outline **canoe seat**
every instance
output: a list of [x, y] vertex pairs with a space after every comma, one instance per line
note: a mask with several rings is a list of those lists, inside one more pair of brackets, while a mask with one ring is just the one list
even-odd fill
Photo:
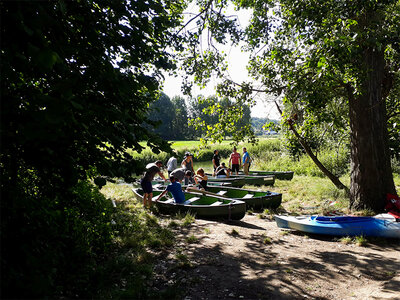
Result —
[[170, 204], [168, 203], [174, 203], [175, 202], [174, 199], [168, 199], [164, 201], [161, 202], [166, 203]]
[[253, 197], [255, 195], [251, 194], [245, 194], [247, 195], [243, 196], [243, 199], [248, 199]]
[[209, 205], [212, 206], [217, 206], [223, 203], [224, 202], [218, 201], [215, 202]]
[[185, 201], [184, 203], [185, 205], [189, 205], [193, 202], [200, 199], [199, 197], [194, 197], [192, 198], [191, 198]]
[[220, 191], [216, 194], [221, 195], [222, 195], [222, 196], [226, 194], [228, 192], [226, 191], [221, 191], [223, 190]]

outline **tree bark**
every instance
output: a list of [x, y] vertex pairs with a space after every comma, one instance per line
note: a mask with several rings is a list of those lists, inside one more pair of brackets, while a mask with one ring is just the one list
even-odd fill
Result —
[[354, 96], [351, 90], [349, 93], [349, 99], [351, 138], [351, 166], [350, 208], [358, 210], [361, 209], [370, 209], [376, 212], [383, 211], [384, 205], [384, 200], [387, 193], [395, 193], [395, 189], [390, 159], [390, 154], [388, 145], [387, 118], [386, 105], [383, 93], [385, 74], [384, 66], [385, 64], [383, 52], [379, 52], [373, 49], [366, 49], [363, 54], [363, 58], [364, 79], [361, 86], [362, 88], [360, 95]]

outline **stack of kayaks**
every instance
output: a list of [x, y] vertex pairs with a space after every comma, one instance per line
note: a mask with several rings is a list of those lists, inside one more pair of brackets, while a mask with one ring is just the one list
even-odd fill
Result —
[[[185, 203], [181, 204], [177, 204], [169, 193], [159, 201], [155, 201], [163, 190], [153, 190], [153, 205], [154, 203], [162, 214], [169, 214], [184, 213], [189, 212], [195, 214], [197, 218], [212, 219], [217, 219], [240, 220], [245, 216], [246, 208], [246, 203], [239, 200], [230, 199], [214, 195], [205, 195], [201, 193], [185, 193]], [[140, 188], [134, 188], [133, 191], [136, 198], [142, 201], [143, 199], [143, 190]]]
[[259, 209], [268, 208], [275, 209], [279, 207], [281, 203], [282, 199], [282, 194], [268, 191], [259, 191], [255, 190], [245, 189], [230, 187], [224, 187], [208, 186], [207, 191], [199, 192], [201, 193], [212, 194], [231, 199], [244, 201], [248, 208]]
[[372, 217], [344, 216], [277, 216], [275, 218], [278, 227], [288, 229], [292, 229], [308, 233], [329, 235], [336, 236], [368, 236], [394, 238], [400, 238], [400, 222], [396, 222], [396, 219]]
[[[249, 174], [247, 175], [256, 176], [275, 176], [276, 179], [283, 180], [289, 180], [293, 179], [294, 172], [292, 171], [249, 171]], [[245, 174], [242, 172], [240, 172], [240, 174]]]

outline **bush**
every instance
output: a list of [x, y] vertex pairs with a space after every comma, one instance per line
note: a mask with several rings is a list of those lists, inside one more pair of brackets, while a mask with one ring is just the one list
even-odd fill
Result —
[[11, 188], [14, 200], [6, 205], [2, 202], [2, 223], [1, 227], [2, 239], [2, 297], [7, 298], [12, 297], [20, 298], [51, 297], [61, 290], [71, 292], [70, 296], [85, 292], [92, 268], [101, 260], [105, 252], [111, 244], [111, 221], [112, 205], [98, 190], [95, 186], [85, 181], [81, 181], [71, 190], [56, 194], [54, 198], [44, 196], [36, 185], [38, 180], [33, 172], [25, 170], [19, 174], [19, 181]]

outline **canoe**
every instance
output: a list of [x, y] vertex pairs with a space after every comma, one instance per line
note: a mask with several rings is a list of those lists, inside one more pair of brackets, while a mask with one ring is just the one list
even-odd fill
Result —
[[208, 186], [206, 192], [210, 192], [217, 195], [227, 198], [231, 199], [245, 201], [247, 208], [261, 209], [266, 208], [270, 208], [274, 209], [279, 207], [281, 203], [282, 199], [282, 194], [268, 191], [259, 191], [255, 190], [245, 189], [230, 187], [222, 187]]
[[[175, 203], [170, 193], [169, 193], [159, 201], [154, 201], [162, 192], [162, 190], [153, 190], [153, 203], [162, 214], [175, 214], [179, 212], [182, 213], [190, 212], [196, 215], [197, 218], [208, 219], [217, 219], [240, 220], [245, 216], [246, 208], [246, 203], [242, 201], [229, 199], [218, 196], [204, 195], [200, 193], [184, 193], [186, 201], [182, 204]], [[138, 200], [143, 201], [143, 190], [140, 188], [134, 188], [132, 190]]]
[[232, 188], [233, 187], [242, 187], [244, 184], [245, 186], [245, 178], [242, 177], [238, 178], [228, 177], [230, 178], [219, 178], [211, 176], [208, 176], [208, 184], [214, 185], [212, 184], [216, 183], [220, 183], [222, 182], [231, 183]]
[[255, 176], [241, 175], [231, 175], [230, 179], [231, 178], [244, 178], [246, 186], [247, 185], [254, 185], [258, 186], [265, 185], [274, 185], [275, 181], [275, 176], [271, 175], [264, 176], [264, 175]]
[[[258, 186], [265, 185], [274, 185], [275, 181], [275, 177], [272, 175], [252, 176], [240, 174], [238, 175], [230, 175], [229, 179], [235, 178], [243, 180], [244, 178], [244, 185], [254, 185]], [[216, 178], [212, 176], [212, 174], [207, 173], [208, 178]], [[220, 179], [225, 179], [223, 178], [217, 178]], [[239, 187], [241, 186], [236, 186]]]
[[[289, 180], [293, 179], [294, 172], [292, 171], [252, 171], [250, 170], [248, 175], [257, 176], [261, 176], [274, 175], [276, 179], [283, 180]], [[240, 172], [240, 174], [245, 174], [242, 172]]]
[[372, 217], [342, 216], [301, 216], [297, 217], [293, 216], [280, 216], [276, 215], [275, 219], [278, 227], [282, 228], [298, 230], [304, 232], [316, 234], [320, 234], [338, 236], [369, 236], [393, 238], [400, 238], [400, 223], [398, 222]]

